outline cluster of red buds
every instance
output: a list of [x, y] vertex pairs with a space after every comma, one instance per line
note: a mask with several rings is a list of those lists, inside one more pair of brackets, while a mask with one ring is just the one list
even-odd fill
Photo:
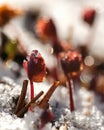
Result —
[[78, 71], [79, 73], [82, 68], [81, 64], [82, 66], [82, 59], [80, 54], [76, 51], [71, 51], [69, 50], [68, 52], [64, 52], [60, 53], [60, 57], [58, 58], [61, 58], [61, 64], [64, 72], [67, 76], [67, 74], [71, 74], [72, 75], [76, 73], [77, 75]]

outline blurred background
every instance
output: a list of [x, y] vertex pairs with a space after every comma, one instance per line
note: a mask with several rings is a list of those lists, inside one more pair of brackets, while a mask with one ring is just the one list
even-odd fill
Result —
[[[104, 50], [104, 38], [103, 40], [104, 33], [104, 29], [103, 31], [104, 25], [104, 1], [102, 0], [98, 1], [98, 0], [60, 0], [31, 0], [27, 1], [23, 0], [22, 1], [14, 0], [0, 0], [0, 5], [4, 4], [5, 3], [16, 8], [21, 8], [25, 11], [30, 10], [38, 12], [39, 11], [41, 16], [47, 16], [53, 19], [57, 28], [57, 30], [58, 34], [61, 39], [68, 39], [70, 34], [71, 36], [71, 40], [74, 41], [73, 44], [84, 44], [88, 36], [89, 31], [89, 27], [83, 22], [81, 16], [84, 9], [84, 8], [89, 7], [91, 7], [97, 10], [98, 15], [96, 19], [96, 24], [94, 27], [94, 33], [93, 37], [92, 44], [90, 47], [91, 51], [94, 55], [96, 54], [100, 58], [104, 58], [104, 55], [102, 54]], [[18, 17], [18, 20], [16, 19], [13, 21], [18, 22], [17, 27], [18, 29], [20, 26], [20, 19]]]

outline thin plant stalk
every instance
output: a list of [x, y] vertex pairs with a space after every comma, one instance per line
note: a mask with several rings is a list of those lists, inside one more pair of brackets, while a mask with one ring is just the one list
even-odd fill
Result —
[[74, 102], [73, 93], [73, 81], [71, 77], [69, 76], [67, 76], [67, 84], [69, 91], [69, 95], [70, 107], [71, 112], [75, 110]]
[[34, 87], [33, 82], [30, 81], [30, 99], [31, 101], [34, 97]]

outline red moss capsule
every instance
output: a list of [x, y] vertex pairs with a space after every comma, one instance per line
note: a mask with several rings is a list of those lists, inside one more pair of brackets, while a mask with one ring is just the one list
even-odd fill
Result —
[[30, 56], [27, 57], [27, 61], [23, 61], [25, 62], [23, 64], [26, 71], [29, 79], [30, 79], [31, 82], [42, 82], [44, 79], [46, 75], [46, 66], [43, 58], [39, 52], [37, 51], [39, 50], [33, 50]]
[[92, 8], [88, 8], [84, 10], [82, 16], [83, 20], [88, 24], [91, 26], [92, 25], [93, 25], [95, 18], [96, 14], [96, 10]]
[[81, 67], [82, 63], [82, 59], [80, 54], [76, 51], [70, 51], [66, 52], [63, 52], [60, 54], [61, 62], [62, 67], [65, 74], [71, 73], [69, 74], [73, 73], [76, 73], [80, 71], [82, 66]]
[[39, 52], [37, 51], [39, 50], [33, 50], [30, 56], [27, 57], [27, 61], [24, 61], [23, 63], [24, 69], [25, 69], [27, 74], [30, 81], [30, 87], [31, 91], [30, 89], [31, 95], [30, 93], [31, 97], [31, 101], [34, 97], [34, 89], [33, 82], [41, 82], [45, 79], [46, 75], [46, 66], [43, 58]]
[[42, 18], [38, 19], [36, 26], [36, 31], [39, 37], [43, 40], [49, 40], [55, 37], [56, 37], [57, 33], [56, 32], [56, 28], [54, 23], [52, 19], [51, 19]]

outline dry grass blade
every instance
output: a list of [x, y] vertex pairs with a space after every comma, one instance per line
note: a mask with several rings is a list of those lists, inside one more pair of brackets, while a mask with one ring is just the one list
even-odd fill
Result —
[[24, 80], [23, 82], [23, 86], [21, 92], [21, 94], [17, 103], [16, 109], [14, 113], [17, 114], [19, 110], [21, 110], [24, 104], [25, 100], [25, 98], [27, 90], [28, 80]]
[[27, 111], [31, 104], [36, 102], [37, 98], [38, 100], [40, 96], [43, 95], [44, 92], [42, 90], [40, 93], [39, 91], [39, 95], [38, 93], [26, 106], [25, 104], [25, 108], [24, 106], [16, 115], [19, 117], [22, 117], [26, 111]]
[[48, 102], [51, 96], [55, 90], [58, 86], [60, 82], [58, 81], [56, 81], [50, 88], [42, 100], [39, 104], [39, 107], [44, 109], [47, 108], [48, 104]]

